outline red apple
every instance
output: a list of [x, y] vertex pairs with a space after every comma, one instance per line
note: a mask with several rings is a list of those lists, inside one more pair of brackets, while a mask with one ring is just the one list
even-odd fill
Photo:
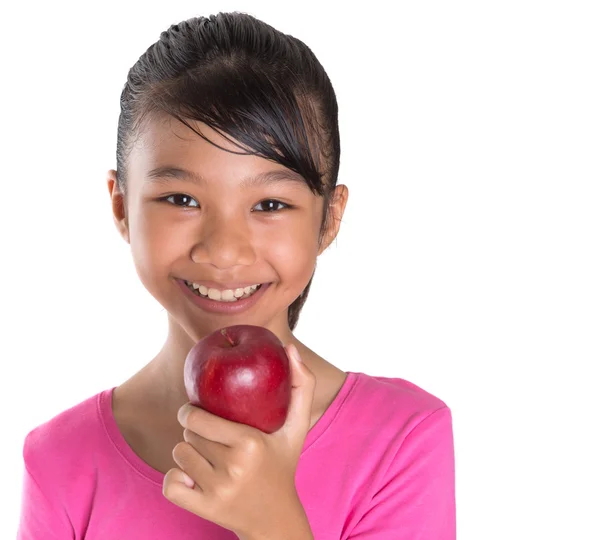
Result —
[[282, 427], [287, 416], [291, 395], [291, 383], [289, 359], [282, 343], [274, 333], [263, 327], [251, 325], [235, 325], [220, 329], [200, 340], [188, 353], [184, 367], [184, 385], [191, 404], [200, 407], [209, 412], [232, 421], [247, 424], [269, 434]]

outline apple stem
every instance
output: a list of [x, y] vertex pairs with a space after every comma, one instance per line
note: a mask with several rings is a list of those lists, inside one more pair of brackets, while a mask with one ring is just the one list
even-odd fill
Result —
[[227, 335], [226, 330], [227, 329], [221, 329], [221, 333], [228, 341], [234, 348], [235, 344], [231, 338]]

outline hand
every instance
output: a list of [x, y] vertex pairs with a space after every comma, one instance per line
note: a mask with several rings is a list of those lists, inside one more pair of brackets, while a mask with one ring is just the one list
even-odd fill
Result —
[[179, 410], [178, 419], [184, 429], [184, 442], [177, 443], [173, 451], [173, 458], [179, 467], [168, 471], [163, 482], [163, 495], [173, 503], [201, 517], [232, 531], [242, 538], [283, 538], [281, 527], [289, 532], [294, 524], [310, 533], [310, 527], [295, 487], [295, 475], [298, 462], [310, 424], [316, 378], [306, 365], [295, 359], [300, 357], [294, 344], [284, 347], [290, 360], [292, 392], [290, 405], [285, 424], [278, 431], [268, 434], [250, 426], [225, 419], [187, 403]]

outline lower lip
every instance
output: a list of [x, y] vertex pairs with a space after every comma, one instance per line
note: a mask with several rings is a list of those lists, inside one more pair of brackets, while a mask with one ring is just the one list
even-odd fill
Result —
[[254, 305], [261, 297], [272, 283], [263, 284], [253, 295], [244, 299], [233, 302], [220, 302], [197, 295], [190, 290], [183, 280], [177, 279], [179, 285], [192, 302], [204, 310], [208, 312], [220, 314], [237, 314], [245, 311]]

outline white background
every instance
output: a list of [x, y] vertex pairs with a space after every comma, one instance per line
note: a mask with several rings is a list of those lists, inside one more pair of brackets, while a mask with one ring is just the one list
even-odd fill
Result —
[[599, 539], [598, 390], [592, 371], [600, 358], [600, 183], [600, 41], [598, 3], [573, 1], [462, 1], [336, 3], [212, 1], [88, 3], [32, 2], [2, 8], [2, 206], [1, 325], [2, 391], [0, 395], [3, 475], [0, 538], [15, 538], [20, 505], [23, 439], [31, 429], [91, 395], [124, 381], [154, 356], [166, 336], [166, 313], [138, 281], [127, 245], [113, 227], [105, 171], [114, 167], [119, 98], [129, 68], [169, 25], [194, 16], [232, 10], [246, 11], [308, 43], [329, 73], [339, 100], [342, 155], [339, 182], [349, 186], [350, 198], [337, 242], [323, 255], [296, 336], [341, 369], [408, 379], [443, 399], [453, 410], [456, 454], [458, 530], [461, 540]]

